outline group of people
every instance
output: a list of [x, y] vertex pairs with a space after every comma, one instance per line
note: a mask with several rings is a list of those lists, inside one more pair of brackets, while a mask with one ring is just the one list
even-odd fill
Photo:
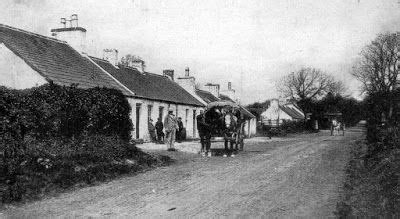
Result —
[[158, 120], [154, 126], [153, 124], [153, 120], [149, 118], [148, 127], [149, 133], [152, 141], [154, 142], [161, 143], [165, 142], [167, 145], [169, 151], [175, 151], [174, 145], [175, 139], [177, 142], [181, 142], [185, 137], [184, 128], [183, 123], [181, 117], [176, 118], [176, 117], [171, 109], [164, 119], [164, 123], [163, 123], [161, 118], [158, 118]]
[[[223, 109], [220, 111], [216, 109], [212, 111], [208, 111], [208, 115], [206, 119], [204, 110], [200, 110], [200, 114], [196, 118], [197, 123], [197, 127], [200, 139], [201, 147], [201, 152], [202, 156], [207, 156], [211, 157], [211, 153], [210, 149], [211, 145], [211, 139], [213, 132], [217, 132], [223, 130], [227, 130], [231, 129], [234, 130], [239, 118], [241, 118], [240, 112], [233, 109], [227, 111]], [[180, 117], [176, 118], [176, 117], [171, 109], [164, 119], [163, 123], [160, 117], [154, 126], [152, 119], [149, 119], [149, 124], [148, 124], [150, 136], [153, 142], [163, 143], [164, 141], [167, 145], [168, 151], [175, 151], [174, 144], [175, 140], [180, 143], [185, 138], [184, 127], [182, 121]], [[225, 150], [228, 151], [228, 143], [225, 139]], [[232, 143], [231, 141], [231, 151], [232, 149]], [[216, 133], [219, 135], [220, 133]]]

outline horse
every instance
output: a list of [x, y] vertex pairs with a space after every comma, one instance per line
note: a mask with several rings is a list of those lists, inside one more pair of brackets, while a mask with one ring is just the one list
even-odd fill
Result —
[[335, 135], [336, 132], [338, 136], [340, 131], [341, 130], [343, 129], [342, 123], [341, 125], [341, 122], [340, 122], [335, 119], [333, 119], [331, 124], [332, 128], [331, 135]]
[[[239, 119], [240, 118], [240, 111], [236, 110], [232, 108], [225, 108], [221, 107], [221, 108], [216, 107], [210, 109], [205, 112], [206, 123], [210, 124], [210, 128], [209, 130], [211, 135], [216, 136], [222, 136], [224, 139], [224, 158], [229, 154], [233, 157], [234, 156], [233, 151], [238, 150], [238, 146], [237, 142], [238, 136], [241, 126]], [[228, 145], [228, 141], [230, 145], [230, 150]]]
[[[224, 114], [224, 124], [225, 128], [223, 132], [224, 136], [224, 146], [225, 150], [223, 156], [226, 158], [227, 154], [231, 154], [231, 157], [234, 157], [234, 151], [238, 151], [238, 144], [237, 140], [239, 136], [237, 136], [241, 133], [239, 132], [241, 125], [239, 121], [240, 114], [239, 116], [237, 112], [235, 116], [234, 112], [229, 112], [228, 110], [228, 112]], [[230, 144], [230, 149], [228, 149], [228, 141]]]

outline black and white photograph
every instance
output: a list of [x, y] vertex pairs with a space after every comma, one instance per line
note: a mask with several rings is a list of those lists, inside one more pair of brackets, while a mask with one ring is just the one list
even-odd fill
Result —
[[84, 0], [0, 0], [0, 218], [354, 218], [395, 218], [400, 216], [400, 0]]

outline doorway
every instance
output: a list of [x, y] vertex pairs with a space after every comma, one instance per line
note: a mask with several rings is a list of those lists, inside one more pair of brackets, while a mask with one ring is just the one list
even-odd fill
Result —
[[140, 129], [140, 114], [141, 104], [136, 104], [136, 128], [135, 126], [136, 130], [136, 139], [139, 139]]
[[193, 138], [197, 137], [196, 136], [196, 110], [193, 110]]

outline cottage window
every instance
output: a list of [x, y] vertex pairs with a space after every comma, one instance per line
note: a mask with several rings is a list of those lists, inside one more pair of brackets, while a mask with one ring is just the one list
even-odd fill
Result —
[[186, 111], [185, 114], [185, 127], [189, 126], [188, 125], [188, 119], [189, 113], [189, 109], [184, 110]]
[[159, 109], [159, 118], [161, 118], [162, 120], [163, 116], [164, 107], [160, 106]]
[[152, 105], [148, 105], [148, 120], [150, 120], [152, 115], [152, 108], [153, 106]]

